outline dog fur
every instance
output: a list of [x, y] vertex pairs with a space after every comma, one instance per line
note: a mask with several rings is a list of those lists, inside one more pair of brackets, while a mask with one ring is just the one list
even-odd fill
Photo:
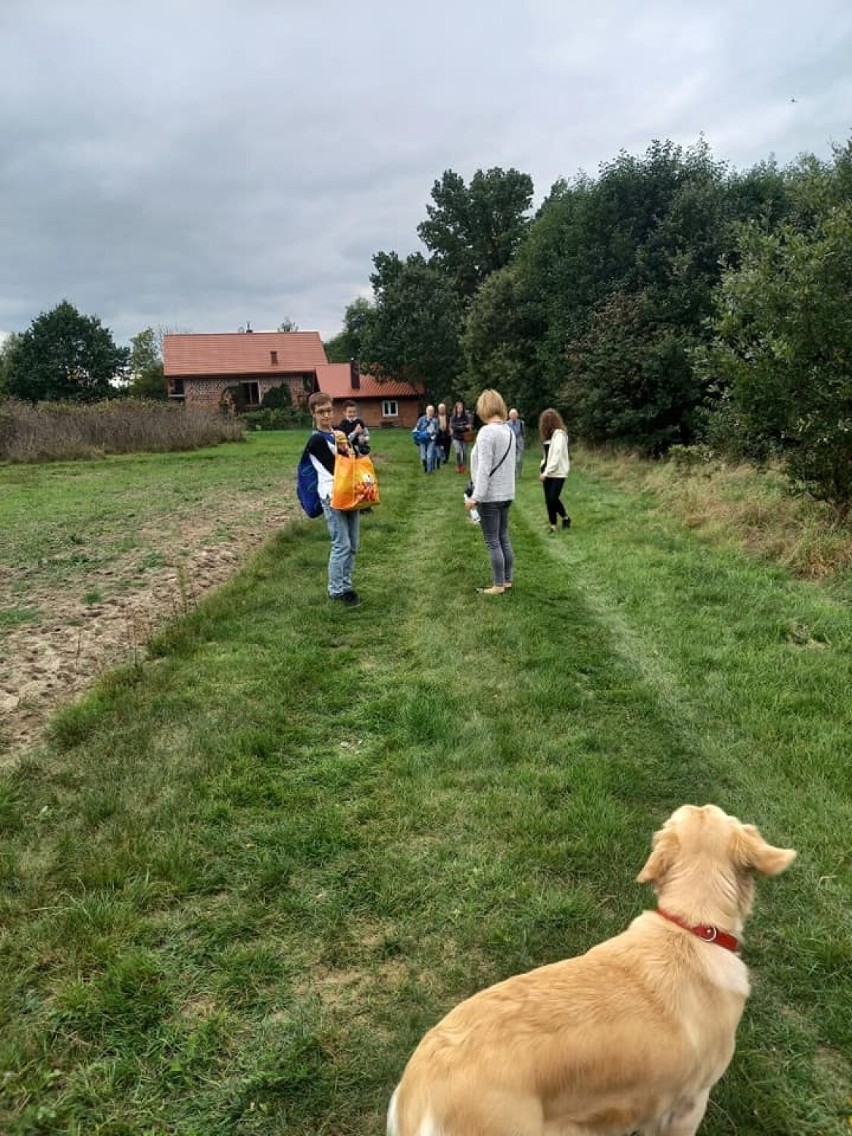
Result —
[[[462, 1002], [425, 1035], [409, 1062], [389, 1104], [387, 1136], [625, 1136], [637, 1132], [650, 1136], [695, 1136], [704, 1115], [710, 1091], [726, 1070], [734, 1051], [736, 1030], [749, 992], [748, 971], [738, 954], [700, 938], [651, 910], [635, 918], [626, 931], [578, 956], [507, 979]], [[660, 907], [690, 925], [711, 925], [738, 938], [752, 906], [755, 874], [773, 876], [787, 869], [797, 853], [768, 845], [754, 826], [742, 824], [716, 806], [683, 805], [654, 836], [651, 853], [637, 880], [654, 886]]]

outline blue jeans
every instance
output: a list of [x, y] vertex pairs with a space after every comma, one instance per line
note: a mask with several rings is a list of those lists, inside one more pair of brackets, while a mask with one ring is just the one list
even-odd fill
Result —
[[489, 554], [494, 586], [501, 587], [512, 582], [513, 577], [514, 555], [508, 532], [508, 520], [511, 501], [501, 502], [479, 502], [480, 525]]
[[425, 463], [425, 470], [430, 473], [434, 471], [436, 467], [436, 443], [435, 439], [431, 439], [428, 443], [420, 443], [420, 452], [421, 462]]
[[359, 546], [360, 514], [358, 510], [345, 511], [333, 509], [327, 497], [321, 501], [331, 540], [331, 547], [328, 564], [328, 595], [334, 597], [352, 590], [352, 575], [356, 555]]

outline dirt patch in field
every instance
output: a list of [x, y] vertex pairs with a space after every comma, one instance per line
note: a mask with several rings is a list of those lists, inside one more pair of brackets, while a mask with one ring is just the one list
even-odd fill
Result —
[[140, 546], [130, 554], [82, 572], [67, 589], [30, 583], [14, 573], [0, 583], [0, 606], [25, 589], [26, 604], [39, 615], [0, 638], [0, 765], [8, 764], [39, 741], [50, 714], [76, 699], [107, 669], [146, 658], [146, 645], [156, 631], [235, 575], [250, 555], [293, 515], [293, 501], [284, 501], [278, 487], [268, 500], [253, 498], [250, 507], [220, 499], [209, 515], [165, 518], [154, 528], [142, 530]]

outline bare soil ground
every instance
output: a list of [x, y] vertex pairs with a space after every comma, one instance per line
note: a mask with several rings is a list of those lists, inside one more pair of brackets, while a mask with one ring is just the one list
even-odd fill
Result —
[[[192, 607], [204, 594], [222, 585], [238, 571], [250, 555], [293, 515], [294, 502], [283, 499], [279, 486], [265, 498], [256, 496], [248, 509], [244, 500], [217, 499], [215, 511], [189, 516], [165, 516], [153, 527], [141, 531], [141, 545], [130, 554], [93, 567], [71, 587], [64, 589], [23, 580], [13, 572], [0, 582], [0, 606], [25, 584], [27, 604], [42, 613], [37, 620], [19, 626], [0, 639], [0, 765], [9, 763], [39, 741], [50, 714], [80, 696], [103, 672], [118, 665], [143, 660], [150, 637], [168, 621]], [[140, 573], [140, 561], [159, 565]]]

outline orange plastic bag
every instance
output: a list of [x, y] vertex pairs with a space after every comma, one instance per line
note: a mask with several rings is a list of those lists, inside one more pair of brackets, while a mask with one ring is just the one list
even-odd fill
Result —
[[331, 500], [332, 508], [345, 511], [367, 508], [378, 504], [380, 499], [377, 479], [372, 461], [368, 456], [348, 456], [338, 452], [336, 456], [334, 478]]

